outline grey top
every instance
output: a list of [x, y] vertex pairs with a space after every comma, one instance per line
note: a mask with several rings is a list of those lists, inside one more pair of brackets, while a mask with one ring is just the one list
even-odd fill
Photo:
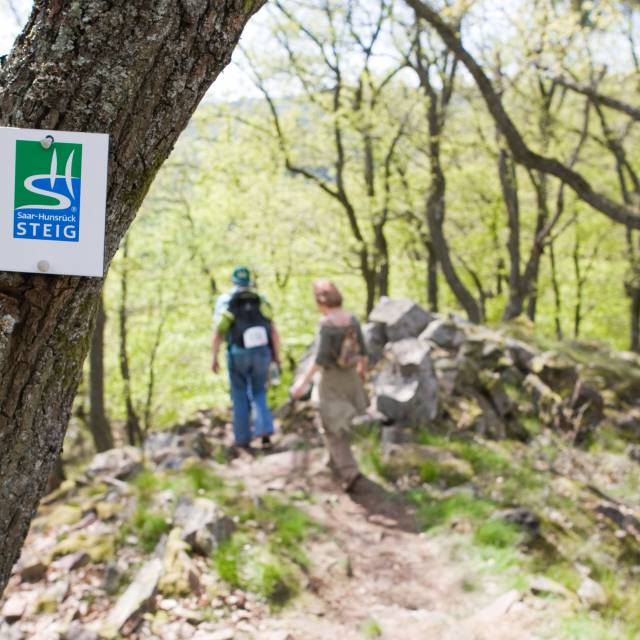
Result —
[[354, 326], [360, 346], [362, 355], [366, 356], [366, 348], [360, 324], [356, 318], [352, 315], [351, 325], [341, 326], [321, 323], [319, 327], [316, 356], [315, 363], [323, 367], [328, 368], [337, 367], [337, 360], [345, 333], [348, 326]]

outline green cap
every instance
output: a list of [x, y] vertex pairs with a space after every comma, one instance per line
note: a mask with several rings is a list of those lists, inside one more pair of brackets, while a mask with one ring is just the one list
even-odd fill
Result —
[[251, 272], [247, 267], [243, 266], [238, 266], [234, 268], [232, 275], [232, 281], [234, 285], [245, 287], [250, 286], [251, 282]]

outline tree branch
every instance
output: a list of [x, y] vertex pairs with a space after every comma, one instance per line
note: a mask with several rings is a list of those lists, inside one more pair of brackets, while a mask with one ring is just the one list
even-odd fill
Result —
[[418, 0], [404, 0], [414, 10], [418, 18], [423, 18], [436, 30], [448, 48], [460, 59], [474, 79], [496, 124], [503, 134], [516, 161], [524, 166], [556, 177], [572, 189], [580, 198], [611, 219], [634, 228], [640, 228], [640, 213], [637, 208], [622, 204], [594, 190], [586, 179], [580, 174], [553, 158], [546, 157], [536, 153], [529, 148], [513, 122], [503, 107], [501, 100], [490, 80], [482, 68], [465, 48], [457, 34], [428, 3]]

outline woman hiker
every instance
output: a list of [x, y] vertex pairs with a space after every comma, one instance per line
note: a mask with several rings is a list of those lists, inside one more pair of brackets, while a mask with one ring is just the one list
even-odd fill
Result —
[[361, 475], [350, 446], [349, 432], [353, 418], [366, 412], [368, 401], [364, 386], [367, 368], [366, 350], [359, 322], [352, 314], [342, 308], [342, 296], [334, 283], [326, 279], [314, 281], [313, 290], [316, 304], [321, 316], [319, 324], [316, 356], [306, 371], [294, 384], [290, 392], [293, 399], [297, 399], [304, 395], [315, 374], [319, 372], [319, 410], [325, 434], [325, 439], [332, 463], [342, 483], [343, 489], [348, 492], [352, 491]]

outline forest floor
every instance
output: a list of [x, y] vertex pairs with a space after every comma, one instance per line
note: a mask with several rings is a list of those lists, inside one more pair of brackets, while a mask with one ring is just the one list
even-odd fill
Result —
[[[569, 447], [547, 430], [527, 444], [459, 439], [415, 434], [430, 444], [415, 442], [386, 447], [369, 427], [359, 431], [356, 448], [366, 476], [346, 495], [332, 477], [315, 424], [303, 410], [300, 423], [276, 437], [274, 451], [227, 458], [230, 428], [214, 416], [204, 414], [191, 424], [150, 435], [144, 456], [134, 448], [114, 449], [77, 468], [72, 477], [42, 503], [0, 606], [0, 640], [334, 640], [561, 640], [638, 640], [638, 536], [635, 501], [640, 480], [640, 466], [619, 449], [582, 451]], [[506, 506], [538, 519], [533, 536], [526, 534], [527, 518], [517, 526], [499, 520]], [[203, 551], [202, 535], [225, 530], [224, 520], [233, 520], [232, 531]], [[216, 517], [185, 538], [190, 522], [207, 516], [209, 505], [216, 509]], [[608, 489], [616, 498], [595, 494], [588, 482]], [[178, 512], [189, 509], [187, 521]]]
[[478, 582], [478, 575], [461, 555], [455, 536], [430, 537], [419, 532], [415, 518], [415, 509], [401, 502], [378, 484], [369, 480], [359, 481], [356, 492], [348, 496], [339, 490], [324, 462], [325, 453], [317, 449], [305, 452], [284, 452], [250, 460], [246, 456], [233, 462], [224, 473], [228, 478], [241, 479], [251, 493], [258, 496], [270, 491], [308, 494], [314, 497], [304, 508], [323, 529], [324, 535], [310, 542], [308, 552], [312, 565], [305, 594], [282, 612], [263, 621], [262, 628], [289, 632], [294, 640], [359, 640], [378, 637], [384, 640], [424, 640], [430, 638], [445, 640], [511, 640], [516, 629], [519, 640], [545, 637], [540, 634], [556, 616], [556, 603], [517, 589], [507, 588], [502, 575], [485, 575]]

